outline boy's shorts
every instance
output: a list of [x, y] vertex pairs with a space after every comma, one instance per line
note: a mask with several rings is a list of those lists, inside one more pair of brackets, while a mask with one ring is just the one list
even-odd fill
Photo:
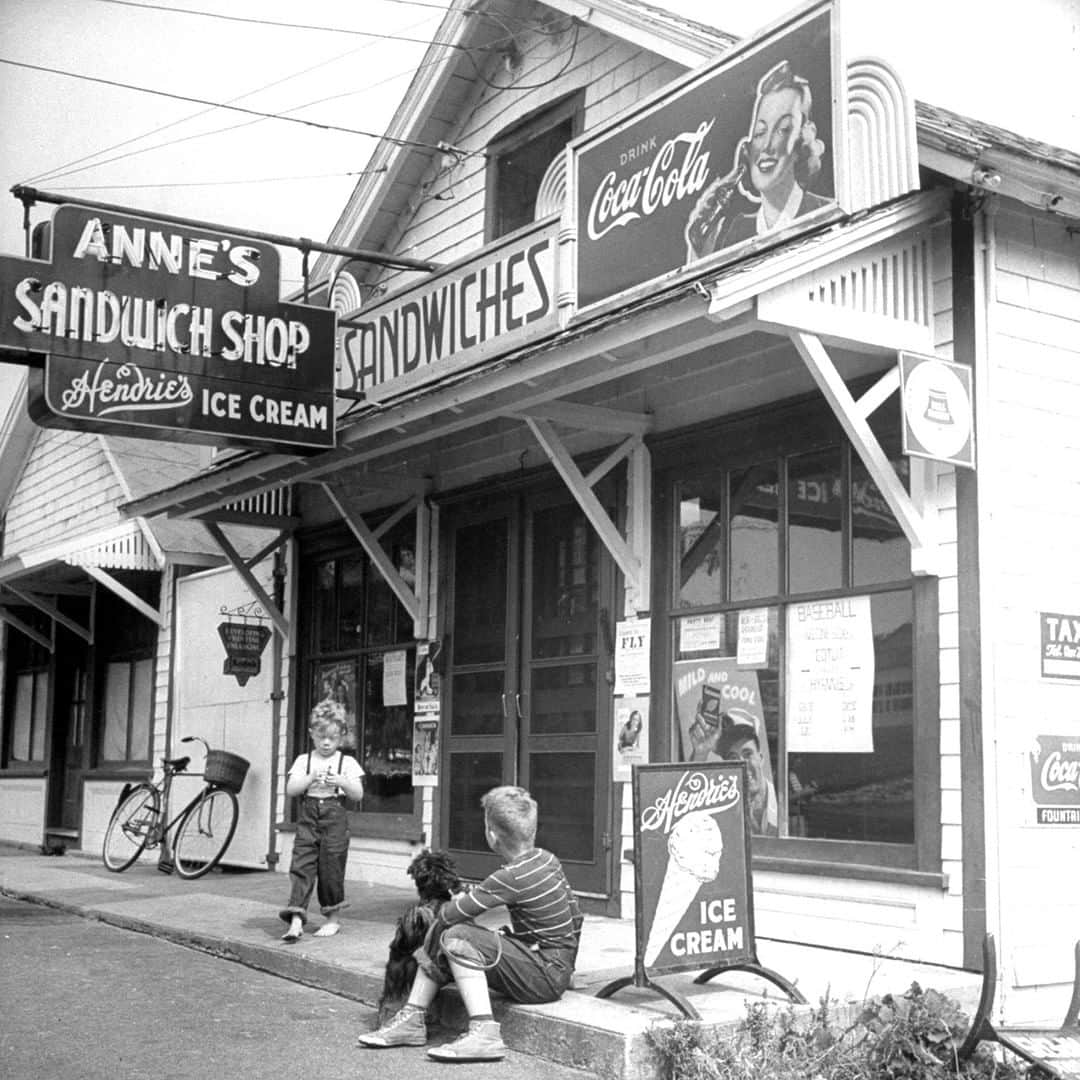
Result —
[[498, 933], [471, 923], [459, 923], [442, 931], [437, 947], [432, 941], [431, 954], [422, 949], [415, 954], [420, 967], [440, 986], [453, 981], [446, 953], [463, 966], [484, 970], [490, 988], [517, 1002], [528, 1004], [537, 1004], [558, 1000], [571, 985], [575, 955], [570, 949], [533, 947], [510, 935]]

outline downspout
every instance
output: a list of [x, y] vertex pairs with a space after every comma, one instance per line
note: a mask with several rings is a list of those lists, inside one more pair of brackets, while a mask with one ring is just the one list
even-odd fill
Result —
[[[282, 687], [283, 677], [283, 659], [284, 639], [276, 629], [272, 636], [272, 672], [271, 707], [272, 714], [270, 772], [270, 799], [267, 847], [265, 858], [268, 869], [275, 869], [279, 858], [277, 847], [276, 809], [278, 778], [279, 743], [282, 715], [282, 705], [285, 695]], [[272, 596], [275, 605], [280, 612], [284, 612], [285, 590], [287, 574], [284, 554], [280, 546], [274, 553]]]

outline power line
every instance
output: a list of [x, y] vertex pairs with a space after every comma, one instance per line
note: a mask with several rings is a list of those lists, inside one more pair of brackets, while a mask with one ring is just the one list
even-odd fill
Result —
[[[161, 142], [153, 146], [145, 147], [102, 161], [95, 161], [81, 169], [73, 167], [115, 150], [213, 112], [213, 107], [203, 109], [173, 121], [40, 173], [23, 182], [29, 184], [48, 182], [154, 150], [176, 145], [183, 142], [223, 133], [261, 122], [257, 119]], [[375, 46], [376, 42], [368, 41], [357, 47], [344, 52], [229, 99], [229, 103], [238, 102], [313, 72]], [[303, 105], [283, 110], [284, 115], [319, 103], [310, 101]], [[411, 29], [425, 24], [425, 18], [401, 29]], [[392, 76], [373, 85], [377, 86], [400, 76]], [[417, 6], [438, 6], [418, 2]], [[410, 68], [401, 74], [409, 74]]]
[[[307, 24], [222, 14], [206, 11], [143, 3], [136, 0], [97, 0], [99, 2], [169, 13], [191, 15], [232, 22], [261, 25], [282, 28], [346, 34], [386, 40], [396, 40], [418, 44], [429, 45], [434, 43], [428, 40], [341, 27]], [[454, 43], [439, 43], [448, 48], [455, 48], [469, 53], [469, 47]], [[484, 51], [489, 47], [475, 46], [477, 50]]]
[[192, 181], [184, 182], [168, 181], [160, 183], [114, 184], [83, 185], [79, 186], [64, 185], [62, 191], [101, 190], [124, 190], [146, 188], [173, 188], [245, 185], [279, 182], [290, 182], [374, 175], [386, 172], [386, 166], [370, 170], [360, 170], [326, 174], [315, 174], [212, 181]]
[[[138, 86], [121, 82], [8, 59], [0, 56], [0, 63], [25, 69], [87, 81], [133, 91], [241, 113], [263, 119], [269, 119], [298, 124], [328, 131], [334, 131], [389, 141], [397, 145], [441, 152], [447, 147], [383, 135], [374, 132], [274, 113], [269, 113], [240, 106]], [[465, 156], [474, 156], [475, 152], [455, 151]]]

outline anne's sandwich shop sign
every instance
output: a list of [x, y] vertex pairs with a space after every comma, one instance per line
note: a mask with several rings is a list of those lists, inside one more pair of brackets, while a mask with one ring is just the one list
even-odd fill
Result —
[[31, 415], [40, 425], [169, 440], [306, 451], [334, 446], [334, 371], [335, 313], [329, 309], [281, 301], [279, 258], [276, 247], [241, 237], [97, 209], [61, 205], [51, 220], [51, 258], [39, 260], [0, 256], [0, 355], [32, 364], [28, 404]]

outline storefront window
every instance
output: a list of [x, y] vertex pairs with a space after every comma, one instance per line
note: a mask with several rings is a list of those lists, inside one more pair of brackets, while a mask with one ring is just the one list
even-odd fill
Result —
[[[305, 559], [305, 595], [310, 601], [310, 635], [308, 702], [297, 731], [298, 745], [308, 746], [306, 716], [315, 703], [329, 699], [342, 705], [347, 729], [343, 747], [357, 757], [365, 772], [363, 801], [359, 809], [370, 815], [412, 815], [414, 808], [412, 779], [414, 678], [416, 655], [412, 620], [377, 567], [360, 551], [356, 549]], [[415, 527], [410, 517], [381, 540], [403, 580], [412, 588], [415, 583]]]
[[[917, 676], [916, 593], [910, 572], [910, 547], [888, 504], [849, 444], [839, 443], [745, 467], [714, 464], [680, 469], [673, 489], [674, 535], [679, 553], [672, 616], [673, 757], [684, 761], [738, 757], [747, 761], [752, 832], [765, 837], [856, 842], [862, 845], [915, 845], [917, 797], [915, 771]], [[903, 481], [907, 476], [906, 461], [896, 455], [892, 463]]]
[[[7, 679], [5, 707], [2, 711], [3, 735], [2, 746], [4, 767], [15, 767], [30, 764], [43, 764], [45, 759], [50, 653], [45, 647], [12, 626], [6, 634], [6, 661]], [[49, 619], [41, 613], [29, 608], [20, 608], [19, 617], [29, 626], [47, 638], [50, 632]]]
[[774, 464], [768, 463], [728, 473], [728, 484], [730, 503], [730, 596], [734, 601], [776, 595], [779, 588], [779, 525], [778, 470]]
[[[97, 694], [98, 734], [97, 759], [99, 764], [136, 764], [150, 761], [154, 698], [155, 668], [158, 628], [153, 621], [136, 612], [123, 600], [106, 589], [98, 592], [97, 677], [101, 692]], [[158, 575], [117, 572], [123, 583], [148, 603], [157, 606], [160, 586]]]

